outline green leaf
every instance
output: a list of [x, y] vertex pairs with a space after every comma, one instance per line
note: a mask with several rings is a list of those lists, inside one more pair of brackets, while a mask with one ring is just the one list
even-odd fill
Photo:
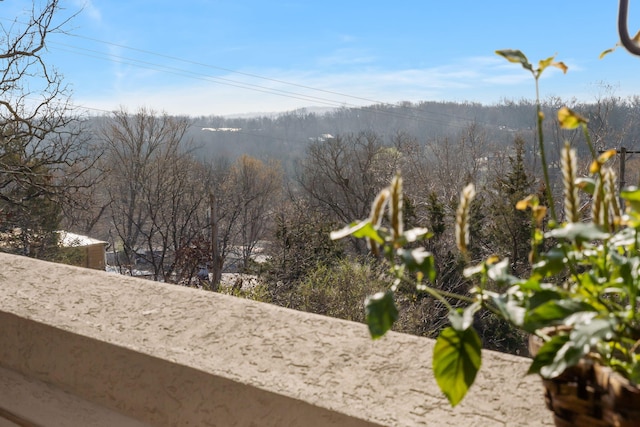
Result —
[[601, 319], [603, 318], [596, 318], [587, 323], [582, 323], [575, 326], [572, 330], [570, 334], [571, 339], [576, 347], [585, 347], [585, 353], [589, 351], [599, 342], [613, 340], [616, 335], [615, 331], [616, 323], [613, 318]]
[[337, 240], [352, 235], [353, 237], [360, 238], [366, 237], [372, 239], [380, 244], [384, 243], [384, 239], [380, 235], [376, 228], [373, 226], [369, 220], [364, 220], [359, 222], [354, 222], [341, 229], [330, 233], [330, 238], [333, 240]]
[[516, 277], [510, 274], [511, 266], [507, 257], [499, 262], [491, 265], [488, 269], [487, 273], [490, 279], [491, 279], [497, 283], [502, 284], [510, 285], [519, 280]]
[[634, 186], [630, 186], [625, 188], [620, 191], [620, 197], [628, 201], [633, 201], [640, 202], [640, 188]]
[[555, 229], [550, 231], [545, 234], [546, 237], [557, 238], [564, 238], [579, 244], [586, 241], [599, 240], [603, 240], [609, 237], [609, 233], [603, 232], [595, 223], [569, 223], [560, 228]]
[[514, 299], [512, 294], [508, 292], [503, 294], [498, 294], [486, 292], [485, 293], [500, 312], [500, 316], [514, 325], [520, 327], [523, 325], [526, 311], [517, 299]]
[[593, 195], [595, 190], [595, 181], [593, 178], [587, 177], [580, 177], [576, 179], [575, 184], [582, 190], [587, 193], [591, 195]]
[[383, 336], [390, 329], [398, 317], [398, 311], [395, 305], [393, 292], [387, 291], [376, 293], [375, 295], [368, 297], [365, 301], [366, 322], [369, 328], [370, 333], [373, 339], [377, 339]]
[[519, 50], [514, 50], [509, 49], [505, 50], [499, 50], [495, 52], [497, 54], [505, 58], [510, 62], [515, 63], [520, 63], [525, 70], [533, 71], [533, 68], [524, 54]]
[[566, 257], [564, 250], [559, 246], [557, 246], [552, 248], [547, 252], [543, 254], [541, 260], [533, 266], [533, 271], [544, 277], [557, 273], [565, 269], [566, 265], [565, 261]]
[[569, 339], [557, 350], [551, 363], [549, 363], [541, 367], [539, 373], [543, 378], [553, 378], [558, 376], [568, 368], [577, 365], [581, 358], [585, 356], [587, 352], [583, 346], [576, 346], [574, 342]]
[[532, 310], [537, 307], [550, 301], [560, 300], [564, 296], [555, 289], [541, 289], [534, 292], [532, 294], [529, 298], [529, 310]]
[[479, 302], [475, 302], [464, 309], [465, 310], [459, 308], [450, 312], [448, 316], [450, 322], [452, 327], [458, 331], [463, 331], [469, 328], [473, 323], [475, 313], [481, 308], [481, 304]]
[[402, 236], [405, 242], [412, 243], [418, 240], [426, 238], [432, 236], [428, 228], [414, 228], [409, 230], [404, 231]]
[[639, 364], [637, 360], [633, 364], [629, 374], [629, 380], [634, 384], [640, 384], [640, 362]]
[[456, 406], [465, 396], [469, 388], [474, 382], [481, 365], [481, 341], [474, 328], [469, 328], [463, 331], [459, 331], [451, 327], [446, 327], [440, 334], [436, 341], [433, 354], [433, 363], [434, 375], [438, 385], [449, 401], [452, 406]]
[[562, 335], [558, 334], [551, 337], [550, 341], [545, 342], [538, 351], [533, 360], [527, 373], [530, 374], [540, 374], [541, 369], [552, 364], [558, 351], [569, 341], [569, 337], [566, 333]]
[[436, 274], [435, 261], [432, 253], [427, 251], [423, 248], [418, 248], [410, 250], [400, 248], [397, 252], [403, 263], [411, 272], [421, 271], [432, 283], [436, 278]]
[[524, 324], [525, 330], [532, 331], [548, 326], [552, 326], [562, 324], [564, 319], [576, 313], [583, 312], [592, 312], [596, 311], [592, 306], [583, 302], [569, 299], [564, 299], [560, 300], [551, 300], [544, 303], [527, 312]]

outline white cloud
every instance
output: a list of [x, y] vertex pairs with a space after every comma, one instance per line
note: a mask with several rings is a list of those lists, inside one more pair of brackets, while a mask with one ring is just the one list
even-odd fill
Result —
[[[134, 69], [127, 75], [127, 67], [120, 69], [119, 83], [110, 98], [94, 99], [85, 95], [80, 103], [91, 107], [111, 110], [121, 105], [133, 109], [144, 106], [174, 114], [203, 115], [216, 114], [220, 115], [253, 112], [274, 112], [314, 106], [322, 107], [359, 106], [380, 102], [395, 103], [402, 101], [442, 100], [484, 102], [494, 102], [506, 96], [512, 98], [530, 97], [533, 89], [533, 80], [530, 74], [515, 64], [505, 67], [500, 58], [475, 57], [459, 60], [454, 63], [423, 69], [385, 70], [365, 67], [349, 72], [321, 73], [315, 70], [245, 70], [250, 74], [268, 77], [261, 79], [242, 74], [229, 74], [217, 77], [225, 80], [195, 80], [187, 78], [188, 72], [176, 78], [171, 86], [161, 87], [153, 83], [154, 72]], [[282, 82], [296, 83], [291, 86]]]
[[102, 22], [102, 16], [101, 12], [95, 5], [91, 0], [70, 0], [73, 5], [81, 10], [82, 15], [87, 17], [96, 22]]

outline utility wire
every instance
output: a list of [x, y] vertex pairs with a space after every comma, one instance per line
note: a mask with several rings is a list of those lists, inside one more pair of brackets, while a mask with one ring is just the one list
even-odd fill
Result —
[[[446, 122], [434, 118], [424, 117], [424, 114], [441, 116], [471, 123], [477, 122], [476, 119], [440, 112], [427, 111], [413, 106], [403, 106], [403, 108], [421, 115], [411, 115], [369, 107], [365, 107], [350, 103], [279, 89], [271, 88], [244, 82], [240, 82], [225, 78], [187, 71], [182, 69], [124, 57], [112, 54], [107, 54], [94, 50], [67, 45], [65, 46], [94, 53], [101, 56], [85, 55], [112, 61], [179, 75], [206, 80], [241, 88], [303, 100], [322, 103], [323, 105], [335, 107], [347, 107], [415, 120], [421, 120], [447, 124], [452, 126], [463, 127], [465, 125]], [[361, 97], [335, 91], [317, 88], [310, 86], [268, 77], [186, 59], [138, 48], [71, 33], [69, 36], [162, 58], [207, 68], [245, 76], [286, 85], [371, 103], [383, 106], [398, 108], [396, 105], [369, 98]], [[71, 52], [78, 54], [84, 54], [77, 52]], [[126, 62], [132, 61], [137, 64]], [[60, 45], [63, 43], [54, 42]]]

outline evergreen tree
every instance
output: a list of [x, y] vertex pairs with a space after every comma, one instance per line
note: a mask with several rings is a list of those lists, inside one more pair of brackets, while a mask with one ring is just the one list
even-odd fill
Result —
[[531, 225], [529, 212], [517, 210], [515, 206], [521, 200], [531, 193], [533, 181], [526, 172], [524, 161], [524, 146], [525, 142], [522, 137], [517, 136], [514, 141], [515, 154], [508, 158], [510, 167], [506, 174], [496, 177], [492, 185], [494, 197], [492, 201], [487, 207], [489, 211], [488, 217], [491, 221], [487, 228], [491, 234], [493, 246], [491, 250], [501, 256], [509, 257], [514, 274], [522, 274], [527, 267], [530, 247]]

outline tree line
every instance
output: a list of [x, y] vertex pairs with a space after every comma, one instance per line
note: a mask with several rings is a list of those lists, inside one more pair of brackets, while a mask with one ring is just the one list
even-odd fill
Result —
[[[123, 275], [145, 270], [153, 280], [218, 291], [223, 271], [231, 269], [260, 276], [262, 286], [251, 294], [263, 301], [362, 322], [364, 297], [386, 287], [385, 267], [360, 240], [333, 242], [328, 233], [357, 218], [365, 218], [378, 191], [400, 170], [404, 178], [405, 223], [429, 227], [432, 236], [427, 245], [438, 261], [438, 286], [461, 294], [472, 285], [462, 277], [463, 262], [456, 253], [452, 225], [459, 192], [470, 180], [484, 188], [471, 210], [472, 257], [480, 260], [493, 253], [510, 259], [515, 274], [526, 270], [530, 225], [527, 217], [514, 206], [524, 195], [543, 191], [533, 134], [534, 109], [531, 101], [505, 102], [498, 106], [428, 102], [341, 109], [322, 114], [294, 112], [272, 117], [242, 119], [176, 117], [145, 108], [133, 112], [122, 109], [101, 117], [83, 118], [71, 107], [70, 95], [61, 78], [41, 57], [49, 33], [63, 31], [66, 20], [57, 21], [59, 1], [51, 0], [41, 9], [34, 9], [28, 22], [5, 29], [0, 82], [0, 250], [55, 261], [70, 262], [59, 248], [56, 231], [65, 229], [109, 241], [111, 266]], [[570, 105], [590, 119], [589, 125], [597, 147], [605, 148], [632, 147], [636, 138], [640, 97], [621, 99], [607, 92], [593, 103]], [[433, 337], [446, 322], [446, 309], [437, 302], [409, 290], [398, 293], [403, 308], [398, 330]], [[523, 349], [522, 338], [484, 312], [480, 314], [478, 327], [488, 347], [513, 352]], [[551, 173], [557, 173], [561, 143], [568, 139], [580, 151], [586, 148], [581, 134], [562, 130], [553, 119], [544, 122], [553, 138], [548, 151]], [[549, 98], [544, 105], [548, 118], [563, 101]], [[419, 120], [426, 110], [439, 120]], [[630, 173], [627, 183], [639, 179]]]

